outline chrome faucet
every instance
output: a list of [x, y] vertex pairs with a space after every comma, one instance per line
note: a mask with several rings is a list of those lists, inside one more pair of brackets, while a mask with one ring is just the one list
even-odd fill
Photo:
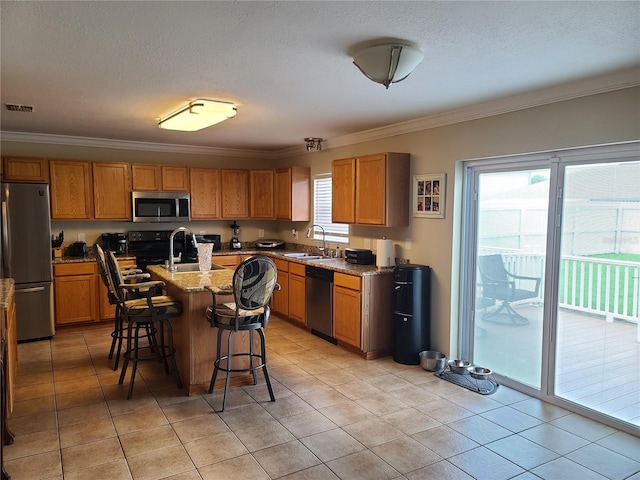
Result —
[[314, 228], [315, 227], [319, 227], [322, 231], [322, 247], [319, 247], [319, 249], [322, 253], [322, 257], [327, 256], [326, 244], [325, 239], [325, 230], [321, 225], [315, 224], [308, 228], [306, 235], [306, 238], [310, 238], [310, 236]]
[[175, 261], [180, 262], [182, 258], [182, 252], [180, 252], [178, 257], [173, 257], [174, 245], [174, 238], [176, 234], [180, 232], [184, 232], [185, 238], [185, 247], [186, 245], [186, 234], [189, 233], [191, 234], [194, 246], [197, 250], [197, 241], [195, 236], [191, 230], [186, 227], [179, 227], [170, 234], [169, 243], [169, 271], [176, 271], [177, 267], [175, 265]]

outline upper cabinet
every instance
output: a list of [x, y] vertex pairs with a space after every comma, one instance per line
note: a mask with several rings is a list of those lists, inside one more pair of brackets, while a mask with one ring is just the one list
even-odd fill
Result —
[[93, 184], [94, 218], [97, 219], [120, 220], [131, 220], [131, 186], [130, 163], [109, 163], [95, 162], [93, 165]]
[[51, 219], [89, 219], [93, 218], [92, 211], [91, 163], [86, 161], [58, 160], [50, 160], [50, 179]]
[[132, 174], [132, 190], [137, 191], [189, 191], [189, 184], [188, 167], [184, 166], [152, 165], [153, 164], [131, 164]]
[[249, 170], [237, 169], [221, 169], [221, 207], [222, 218], [227, 219], [249, 218]]
[[339, 223], [352, 223], [364, 225], [393, 227], [409, 225], [410, 177], [410, 155], [402, 153], [384, 153], [334, 161], [332, 166], [333, 206], [333, 221]]
[[274, 170], [265, 170], [250, 170], [250, 190], [249, 194], [250, 202], [250, 218], [274, 219]]
[[280, 168], [275, 171], [275, 218], [279, 219], [295, 221], [310, 221], [310, 168], [306, 167], [289, 167], [287, 168]]
[[200, 220], [219, 219], [221, 212], [221, 194], [220, 169], [198, 168], [189, 168], [191, 199], [191, 218], [194, 220]]
[[48, 159], [40, 158], [20, 158], [4, 157], [2, 170], [3, 174], [2, 181], [13, 182], [44, 183], [49, 183], [49, 163]]

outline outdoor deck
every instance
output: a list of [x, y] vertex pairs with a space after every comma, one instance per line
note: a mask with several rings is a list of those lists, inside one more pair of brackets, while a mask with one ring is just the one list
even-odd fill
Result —
[[[606, 322], [604, 317], [569, 310], [561, 309], [558, 324], [556, 368], [556, 395], [565, 399], [607, 414], [640, 427], [640, 347], [637, 324], [625, 321]], [[478, 313], [476, 319], [476, 363], [490, 368], [496, 372], [537, 387], [540, 380], [543, 305], [522, 305], [515, 308], [530, 321], [526, 326], [499, 325], [482, 319], [483, 312]]]

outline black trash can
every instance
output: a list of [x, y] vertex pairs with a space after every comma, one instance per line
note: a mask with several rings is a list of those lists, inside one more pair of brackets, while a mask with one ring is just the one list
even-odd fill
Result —
[[430, 342], [430, 267], [423, 265], [405, 264], [394, 267], [394, 281], [393, 358], [396, 362], [409, 365], [416, 365], [420, 363], [419, 352], [429, 350]]

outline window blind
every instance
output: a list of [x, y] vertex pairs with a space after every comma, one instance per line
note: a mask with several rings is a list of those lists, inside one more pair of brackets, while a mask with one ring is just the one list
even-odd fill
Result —
[[[349, 224], [332, 223], [332, 182], [331, 175], [323, 175], [314, 178], [314, 223], [322, 226], [325, 230], [326, 241], [338, 243], [349, 243]], [[316, 240], [322, 240], [322, 231], [318, 228], [314, 228], [313, 237]]]

